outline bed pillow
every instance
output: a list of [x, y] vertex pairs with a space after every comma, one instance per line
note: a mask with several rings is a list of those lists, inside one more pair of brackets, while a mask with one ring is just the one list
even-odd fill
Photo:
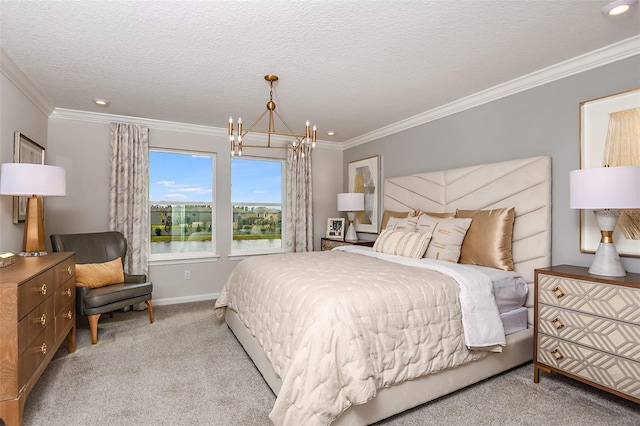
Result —
[[76, 285], [85, 286], [91, 288], [97, 288], [112, 284], [116, 284], [124, 282], [124, 276], [122, 262], [119, 256], [118, 258], [111, 261], [102, 263], [76, 264]]
[[410, 216], [412, 217], [400, 218], [390, 218], [385, 229], [386, 230], [405, 232], [415, 232], [417, 225], [418, 217]]
[[431, 233], [404, 232], [383, 230], [374, 244], [373, 250], [377, 252], [396, 255], [418, 259], [422, 258], [429, 244], [431, 237]]
[[433, 233], [431, 241], [424, 257], [450, 262], [457, 263], [459, 259], [462, 243], [472, 221], [470, 218], [438, 218], [438, 222]]
[[422, 233], [428, 233], [433, 234], [433, 233], [438, 222], [438, 218], [433, 216], [429, 214], [423, 214], [418, 217], [416, 225], [416, 231]]
[[409, 217], [418, 216], [419, 211], [415, 210], [403, 212], [385, 210], [382, 217], [381, 224], [381, 230], [388, 229], [388, 223], [391, 218], [405, 218]]
[[471, 218], [472, 222], [467, 233], [462, 245], [459, 263], [487, 266], [507, 271], [514, 271], [514, 266], [512, 252], [513, 229], [515, 217], [515, 207], [486, 210], [456, 210], [456, 218]]
[[439, 218], [454, 218], [455, 216], [455, 212], [446, 212], [442, 213], [430, 212], [426, 212], [420, 211], [420, 214], [427, 214], [427, 215]]

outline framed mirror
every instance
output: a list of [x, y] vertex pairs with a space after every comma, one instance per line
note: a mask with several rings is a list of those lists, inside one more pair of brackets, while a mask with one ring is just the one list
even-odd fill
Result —
[[[20, 132], [15, 132], [14, 145], [14, 162], [19, 163], [44, 164], [45, 160], [45, 148], [32, 140]], [[25, 222], [26, 216], [26, 203], [27, 197], [23, 196], [13, 196], [13, 223], [16, 224]]]

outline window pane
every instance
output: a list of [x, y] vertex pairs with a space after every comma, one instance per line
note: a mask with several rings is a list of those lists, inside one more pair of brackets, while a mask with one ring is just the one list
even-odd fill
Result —
[[277, 252], [283, 252], [283, 237], [282, 233], [283, 213], [283, 160], [278, 160], [247, 158], [237, 158], [232, 158], [231, 170], [232, 178], [232, 221], [233, 236], [231, 254], [243, 254]]
[[150, 236], [151, 241], [150, 248], [151, 257], [156, 259], [182, 257], [186, 255], [214, 254], [214, 245], [213, 184], [213, 174], [214, 156], [210, 154], [200, 154], [181, 152], [150, 150], [149, 186], [150, 190], [150, 221], [151, 225]]

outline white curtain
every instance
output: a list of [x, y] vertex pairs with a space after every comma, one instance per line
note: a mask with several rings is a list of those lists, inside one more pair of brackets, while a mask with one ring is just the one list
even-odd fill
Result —
[[127, 240], [127, 254], [124, 265], [125, 271], [132, 274], [148, 274], [149, 228], [149, 192], [148, 188], [149, 160], [148, 152], [149, 142], [149, 129], [137, 125], [121, 123], [111, 123], [111, 164], [110, 185], [109, 230], [121, 232]]
[[[313, 251], [313, 239], [312, 182], [311, 149], [308, 145], [304, 145], [296, 152], [292, 149], [288, 149], [287, 158], [287, 209], [285, 251], [290, 252], [298, 252]], [[304, 157], [301, 152], [305, 153]]]

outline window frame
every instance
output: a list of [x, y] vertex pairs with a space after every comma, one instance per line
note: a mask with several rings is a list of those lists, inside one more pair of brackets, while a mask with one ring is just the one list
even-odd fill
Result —
[[[230, 210], [231, 216], [230, 229], [229, 258], [241, 258], [250, 256], [270, 254], [285, 253], [286, 249], [285, 244], [286, 238], [287, 200], [286, 196], [287, 192], [286, 169], [286, 158], [272, 157], [248, 156], [232, 157], [230, 161], [230, 181], [232, 189], [233, 187], [233, 159], [243, 160], [262, 161], [279, 162], [281, 166], [281, 200], [280, 204], [274, 203], [254, 203], [247, 201], [241, 201], [236, 204], [232, 198], [233, 194], [233, 189], [231, 190], [230, 199]], [[245, 205], [260, 206], [279, 205], [281, 209], [281, 247], [274, 249], [267, 249], [245, 250], [239, 251], [233, 249], [234, 234], [233, 227], [233, 210], [236, 205]]]
[[[212, 259], [218, 258], [217, 249], [216, 238], [219, 231], [217, 228], [216, 201], [217, 197], [216, 182], [217, 160], [217, 153], [184, 149], [160, 148], [150, 147], [148, 152], [159, 152], [188, 155], [196, 155], [211, 158], [211, 164], [212, 179], [211, 186], [212, 191], [210, 204], [211, 210], [211, 251], [172, 253], [151, 253], [151, 248], [152, 224], [149, 222], [149, 249], [148, 258], [150, 264], [159, 263], [166, 264], [179, 263], [202, 260], [206, 261]], [[147, 208], [147, 214], [151, 215], [151, 205], [160, 203], [152, 201], [150, 196]], [[177, 202], [173, 205], [188, 205], [194, 202], [189, 202], [183, 203]], [[150, 193], [151, 173], [149, 172], [148, 180]], [[149, 166], [151, 170], [151, 160], [149, 160]]]

